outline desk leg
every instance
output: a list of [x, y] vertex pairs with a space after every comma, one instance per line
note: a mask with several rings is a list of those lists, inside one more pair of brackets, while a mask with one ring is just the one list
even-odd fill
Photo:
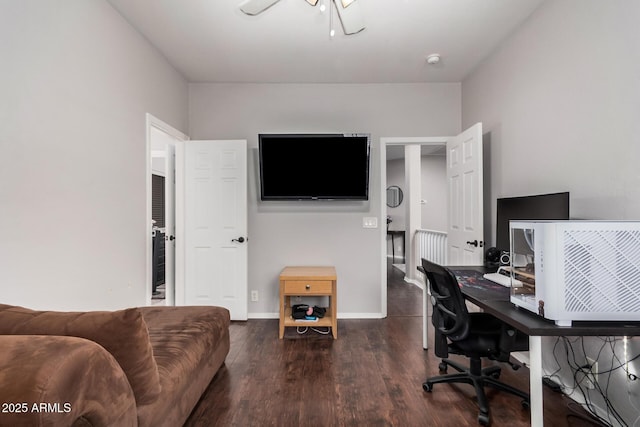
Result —
[[428, 312], [428, 308], [430, 303], [429, 294], [429, 283], [427, 278], [425, 277], [424, 283], [423, 296], [423, 348], [424, 350], [428, 349], [428, 325], [429, 321]]
[[530, 336], [529, 338], [530, 372], [530, 401], [531, 423], [531, 427], [541, 427], [544, 425], [543, 400], [542, 371], [542, 351], [541, 336]]

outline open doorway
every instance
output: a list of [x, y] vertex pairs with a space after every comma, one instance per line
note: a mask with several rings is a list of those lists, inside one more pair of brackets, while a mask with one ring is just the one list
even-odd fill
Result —
[[[407, 150], [405, 145], [387, 145], [386, 150], [387, 157], [386, 190], [387, 256], [394, 268], [401, 270], [409, 281], [415, 283], [414, 276], [407, 273], [406, 269], [408, 257], [415, 260], [414, 251], [419, 240], [410, 245], [407, 236], [420, 240], [423, 233], [446, 233], [447, 219], [446, 153], [444, 145], [424, 145], [416, 146], [417, 151]], [[416, 159], [408, 160], [407, 157], [416, 155]]]
[[[410, 171], [405, 170], [405, 174], [420, 174], [420, 161], [415, 159], [421, 154], [416, 146], [436, 146], [443, 147], [445, 151], [446, 184], [445, 189], [447, 202], [443, 203], [446, 212], [447, 222], [443, 243], [445, 256], [443, 260], [431, 260], [442, 265], [482, 265], [484, 256], [483, 251], [484, 232], [483, 227], [484, 202], [483, 193], [483, 150], [482, 123], [477, 123], [454, 137], [396, 138], [381, 138], [380, 160], [381, 182], [380, 190], [381, 212], [386, 216], [387, 162], [387, 148], [396, 145], [404, 146], [405, 154], [410, 152], [410, 160], [405, 163]], [[421, 179], [405, 178], [405, 185], [409, 185], [404, 196], [407, 200], [408, 223], [405, 227], [406, 238], [405, 249], [406, 270], [405, 281], [414, 281], [423, 287], [423, 280], [416, 280], [419, 276], [417, 268], [422, 251], [416, 244], [417, 231], [420, 227], [415, 219], [421, 217], [417, 205], [421, 199], [419, 185], [412, 185]], [[381, 315], [387, 317], [387, 239], [386, 228], [381, 228], [381, 243]], [[428, 303], [427, 292], [423, 292], [423, 347], [427, 349], [427, 335]], [[426, 260], [433, 257], [425, 255]]]
[[147, 226], [147, 300], [149, 305], [175, 305], [175, 150], [177, 142], [188, 140], [187, 136], [151, 115], [147, 113]]
[[[402, 227], [398, 226], [400, 220], [396, 218], [396, 226], [390, 230], [403, 229], [405, 240], [402, 246], [405, 264], [404, 281], [413, 280], [416, 284], [421, 285], [417, 280], [414, 272], [416, 268], [415, 261], [412, 261], [413, 230], [421, 227], [416, 225], [416, 204], [420, 213], [421, 210], [420, 200], [423, 200], [420, 189], [421, 177], [420, 169], [422, 146], [426, 150], [433, 149], [446, 151], [447, 137], [411, 137], [401, 138], [381, 138], [380, 158], [381, 182], [381, 212], [386, 218], [388, 214], [387, 199], [387, 189], [390, 185], [387, 181], [387, 150], [389, 149], [391, 160], [395, 160], [393, 152], [397, 151], [401, 152], [404, 160], [405, 151], [409, 152], [412, 158], [410, 175], [415, 175], [417, 168], [418, 179], [407, 177], [403, 159], [401, 167], [404, 179], [398, 182], [404, 182], [403, 201], [398, 208], [404, 204], [406, 210], [410, 205], [414, 207], [411, 220], [404, 218]], [[388, 273], [395, 273], [395, 270], [388, 270], [388, 263], [389, 239], [386, 227], [381, 227], [382, 246], [381, 261], [380, 267], [382, 280], [381, 297], [382, 314], [385, 318], [388, 314]], [[424, 320], [428, 318], [426, 299], [426, 292], [422, 292], [422, 307]], [[427, 349], [427, 328], [423, 329], [423, 347]], [[406, 149], [407, 145], [414, 148]], [[410, 188], [405, 188], [409, 182]], [[417, 153], [418, 159], [414, 159]], [[445, 184], [445, 195], [447, 190]], [[393, 218], [389, 225], [393, 223]]]
[[[447, 215], [446, 202], [438, 201], [429, 202], [430, 197], [423, 196], [422, 187], [422, 154], [437, 156], [446, 164], [446, 149], [447, 137], [396, 137], [392, 138], [381, 138], [381, 196], [382, 206], [381, 211], [385, 217], [390, 216], [387, 220], [388, 227], [383, 230], [383, 242], [381, 262], [381, 270], [383, 279], [382, 299], [383, 313], [386, 317], [387, 291], [386, 275], [388, 255], [392, 233], [388, 233], [387, 228], [401, 237], [397, 240], [394, 235], [393, 241], [397, 246], [391, 249], [391, 256], [395, 263], [399, 262], [397, 255], [401, 252], [405, 273], [405, 280], [419, 284], [413, 251], [414, 247], [414, 239], [415, 231], [422, 228], [422, 213], [425, 209], [443, 214], [441, 221], [446, 230], [446, 219]], [[402, 190], [402, 202], [399, 206], [392, 208], [387, 206], [387, 189], [396, 186]], [[441, 195], [446, 198], [446, 176], [443, 180]], [[388, 168], [391, 182], [387, 182]]]

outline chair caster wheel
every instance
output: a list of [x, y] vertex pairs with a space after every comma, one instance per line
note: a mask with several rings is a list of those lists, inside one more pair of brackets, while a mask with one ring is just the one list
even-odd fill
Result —
[[489, 426], [490, 424], [490, 419], [488, 414], [482, 414], [482, 413], [478, 415], [478, 423], [481, 425], [485, 426]]
[[446, 373], [448, 367], [446, 363], [442, 362], [440, 363], [439, 364], [439, 372], [442, 373]]
[[524, 409], [530, 409], [530, 402], [527, 400], [523, 400], [522, 399], [521, 404]]
[[432, 390], [432, 384], [428, 382], [424, 382], [426, 383], [423, 383], [423, 390], [427, 392], [431, 392]]
[[490, 375], [493, 379], [499, 379], [501, 372], [499, 371], [495, 372]]

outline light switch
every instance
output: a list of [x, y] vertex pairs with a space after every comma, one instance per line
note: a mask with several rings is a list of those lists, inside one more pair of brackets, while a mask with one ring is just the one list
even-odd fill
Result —
[[363, 228], [377, 228], [378, 226], [378, 224], [377, 217], [364, 217], [363, 220]]

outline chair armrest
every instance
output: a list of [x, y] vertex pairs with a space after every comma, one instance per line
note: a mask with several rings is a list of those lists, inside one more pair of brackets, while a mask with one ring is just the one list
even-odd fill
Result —
[[0, 335], [0, 405], [0, 425], [23, 426], [112, 426], [137, 426], [137, 415], [134, 395], [124, 373], [113, 357], [101, 346], [91, 341], [76, 337], [21, 335]]

